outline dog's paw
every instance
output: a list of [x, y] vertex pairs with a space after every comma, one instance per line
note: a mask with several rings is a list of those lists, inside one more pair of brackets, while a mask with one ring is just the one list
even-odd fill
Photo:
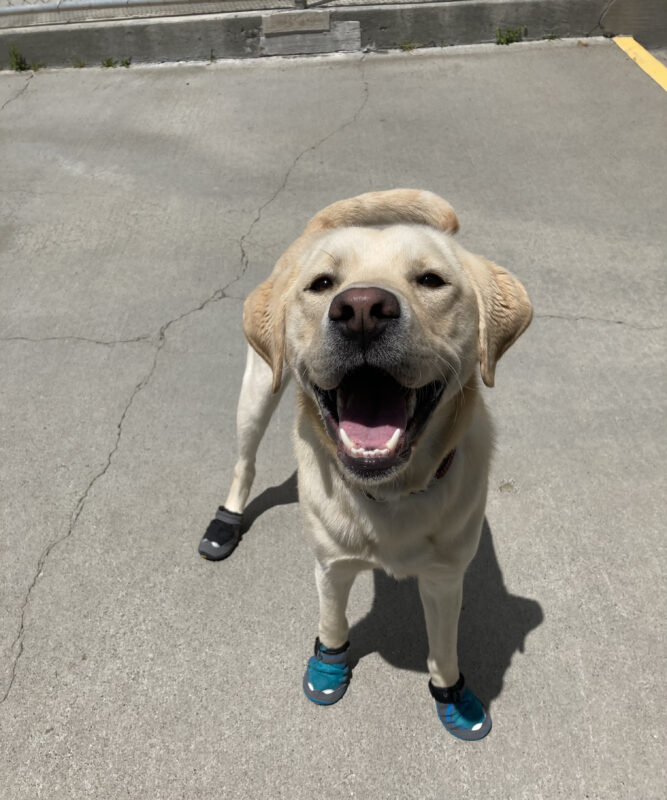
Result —
[[317, 638], [315, 644], [314, 655], [309, 659], [303, 679], [303, 689], [307, 698], [318, 705], [332, 705], [342, 698], [348, 687], [351, 675], [347, 660], [349, 648], [349, 642], [339, 649], [327, 649]]
[[478, 740], [483, 738], [491, 731], [492, 723], [490, 715], [481, 702], [465, 684], [464, 678], [461, 674], [458, 681], [454, 686], [446, 688], [437, 687], [429, 680], [429, 689], [436, 703], [436, 710], [443, 725], [453, 736], [468, 741]]
[[214, 519], [210, 523], [199, 545], [198, 550], [200, 556], [208, 560], [217, 561], [228, 557], [236, 547], [241, 537], [242, 514], [229, 511], [220, 505]]

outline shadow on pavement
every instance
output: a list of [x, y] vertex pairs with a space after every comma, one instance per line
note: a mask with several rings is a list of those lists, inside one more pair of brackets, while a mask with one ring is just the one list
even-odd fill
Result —
[[[485, 519], [478, 551], [465, 576], [463, 603], [459, 628], [459, 658], [461, 669], [482, 700], [488, 704], [501, 694], [505, 674], [516, 651], [523, 652], [526, 636], [543, 622], [544, 615], [538, 601], [510, 594], [506, 589], [488, 523]], [[379, 570], [374, 570], [374, 599], [370, 612], [350, 630], [353, 666], [370, 653], [377, 652], [392, 666], [426, 673], [428, 646], [421, 602], [415, 578], [398, 581]], [[244, 530], [248, 530], [260, 515], [274, 506], [298, 502], [297, 477], [295, 472], [279, 486], [267, 488], [248, 505], [244, 515]]]
[[252, 500], [244, 510], [242, 529], [244, 533], [248, 531], [257, 519], [260, 516], [268, 510], [276, 506], [289, 504], [298, 502], [297, 477], [297, 473], [295, 470], [283, 483], [278, 486], [270, 487], [266, 489], [259, 495]]
[[[464, 596], [459, 628], [459, 659], [462, 671], [475, 691], [485, 703], [489, 703], [501, 693], [505, 673], [515, 652], [524, 650], [524, 642], [528, 633], [542, 623], [544, 617], [540, 605], [534, 600], [510, 594], [505, 587], [501, 570], [496, 557], [491, 531], [485, 519], [479, 549], [468, 570], [464, 582]], [[355, 662], [376, 651], [393, 666], [426, 673], [428, 646], [422, 609], [416, 578], [398, 581], [375, 569], [374, 573], [375, 593], [372, 609], [349, 631]]]

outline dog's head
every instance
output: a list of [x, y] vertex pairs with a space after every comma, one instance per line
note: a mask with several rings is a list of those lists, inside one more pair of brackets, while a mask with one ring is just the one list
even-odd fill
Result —
[[529, 324], [532, 310], [524, 287], [504, 269], [463, 249], [452, 238], [459, 224], [450, 205], [432, 193], [409, 189], [366, 194], [333, 204], [315, 216], [301, 235], [277, 263], [272, 275], [249, 296], [244, 309], [244, 328], [249, 342], [273, 369], [275, 391], [280, 384], [284, 359], [289, 363], [302, 390], [318, 405], [323, 421], [322, 433], [330, 438], [340, 462], [357, 480], [379, 482], [397, 474], [409, 461], [413, 446], [434, 416], [468, 384], [478, 361], [485, 384], [493, 386], [496, 362]]

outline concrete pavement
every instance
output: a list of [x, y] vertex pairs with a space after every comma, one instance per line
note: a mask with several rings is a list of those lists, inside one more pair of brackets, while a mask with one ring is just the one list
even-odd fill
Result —
[[[359, 56], [0, 75], [3, 192], [0, 197], [0, 449], [2, 598], [0, 604], [0, 779], [3, 800], [103, 798], [512, 798], [662, 798], [665, 786], [664, 396], [665, 131], [666, 94], [610, 41], [594, 40]], [[499, 364], [496, 388], [485, 392], [499, 427], [484, 537], [466, 585], [461, 636], [462, 670], [494, 713], [494, 732], [480, 744], [459, 743], [442, 730], [427, 692], [425, 635], [414, 584], [368, 575], [354, 586], [350, 608], [357, 665], [348, 696], [329, 710], [305, 701], [299, 683], [318, 619], [311, 556], [302, 536], [293, 473], [290, 402], [283, 402], [260, 451], [250, 528], [232, 559], [216, 565], [197, 558], [197, 542], [229, 482], [234, 456], [234, 417], [245, 347], [240, 330], [241, 302], [315, 210], [342, 196], [392, 186], [419, 186], [439, 192], [456, 207], [464, 245], [515, 271], [528, 288], [537, 314], [531, 328]]]

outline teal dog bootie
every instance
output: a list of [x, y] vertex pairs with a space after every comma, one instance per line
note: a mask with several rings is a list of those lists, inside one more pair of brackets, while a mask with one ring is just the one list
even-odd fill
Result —
[[334, 649], [326, 648], [317, 637], [315, 642], [314, 655], [309, 658], [303, 680], [303, 689], [307, 698], [318, 705], [332, 705], [342, 698], [346, 691], [350, 680], [350, 669], [347, 662], [349, 647], [349, 641], [339, 648]]
[[445, 688], [436, 687], [429, 680], [429, 690], [435, 700], [437, 713], [442, 723], [448, 731], [457, 738], [469, 741], [482, 739], [488, 734], [492, 727], [491, 716], [479, 700], [465, 684], [464, 678], [461, 673], [459, 679], [454, 686]]

